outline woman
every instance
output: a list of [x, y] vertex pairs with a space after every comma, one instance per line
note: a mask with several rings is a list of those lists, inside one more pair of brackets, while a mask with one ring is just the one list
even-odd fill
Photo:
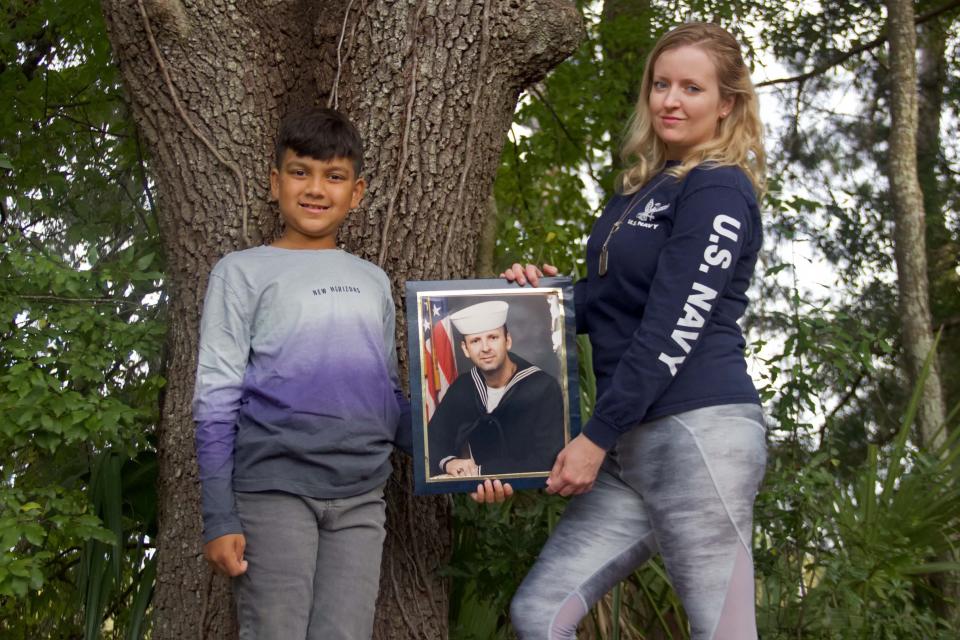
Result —
[[[594, 226], [587, 244], [587, 277], [575, 286], [578, 332], [590, 333], [599, 396], [592, 418], [558, 456], [547, 483], [549, 492], [575, 496], [513, 600], [510, 615], [522, 640], [574, 638], [577, 623], [608, 590], [659, 551], [689, 618], [693, 639], [756, 638], [751, 540], [753, 502], [765, 468], [765, 431], [758, 395], [748, 374], [739, 326], [762, 237], [756, 194], [763, 192], [765, 163], [756, 97], [736, 39], [717, 25], [699, 23], [682, 25], [662, 37], [650, 54], [623, 153], [629, 167], [621, 177], [621, 187]], [[536, 285], [542, 272], [532, 265], [516, 265], [502, 275], [510, 280]], [[500, 500], [510, 489], [487, 484], [474, 495], [480, 501]], [[545, 264], [542, 271], [553, 276], [557, 269]]]

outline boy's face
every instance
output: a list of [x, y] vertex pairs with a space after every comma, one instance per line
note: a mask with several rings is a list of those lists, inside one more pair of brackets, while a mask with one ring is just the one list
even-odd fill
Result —
[[282, 237], [275, 245], [287, 248], [318, 249], [335, 248], [337, 231], [350, 210], [358, 205], [364, 193], [365, 181], [355, 175], [353, 163], [350, 159], [336, 157], [329, 160], [319, 160], [306, 156], [300, 156], [290, 149], [286, 149], [280, 168], [271, 169], [271, 195], [277, 200], [280, 212], [285, 222], [285, 230]]

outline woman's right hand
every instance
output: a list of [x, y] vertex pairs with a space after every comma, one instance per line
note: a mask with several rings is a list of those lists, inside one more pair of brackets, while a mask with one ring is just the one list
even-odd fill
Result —
[[519, 263], [515, 263], [501, 273], [500, 277], [504, 278], [510, 282], [515, 282], [521, 286], [523, 286], [528, 283], [534, 287], [538, 286], [539, 279], [544, 276], [557, 276], [558, 270], [555, 266], [544, 263], [541, 269], [529, 263], [522, 267]]

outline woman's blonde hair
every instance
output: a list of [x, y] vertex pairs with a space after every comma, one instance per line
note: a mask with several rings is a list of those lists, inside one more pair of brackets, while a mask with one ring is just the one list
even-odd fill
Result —
[[734, 103], [727, 116], [719, 121], [716, 137], [694, 148], [680, 164], [666, 171], [680, 179], [699, 164], [706, 163], [716, 166], [738, 166], [748, 175], [759, 198], [763, 195], [766, 185], [766, 165], [763, 144], [763, 127], [759, 117], [757, 97], [737, 40], [722, 27], [709, 23], [686, 23], [668, 32], [656, 43], [647, 60], [635, 109], [629, 122], [621, 155], [627, 168], [620, 175], [620, 190], [625, 193], [634, 193], [666, 165], [666, 146], [655, 133], [649, 104], [654, 64], [663, 52], [685, 46], [695, 46], [706, 52], [715, 65], [721, 98], [734, 97]]

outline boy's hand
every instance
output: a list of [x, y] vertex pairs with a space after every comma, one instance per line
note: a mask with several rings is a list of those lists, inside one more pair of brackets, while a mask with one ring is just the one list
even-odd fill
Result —
[[206, 559], [216, 571], [230, 577], [238, 576], [246, 572], [248, 563], [243, 557], [245, 549], [245, 538], [243, 534], [228, 534], [214, 539], [204, 545], [203, 552]]
[[512, 486], [508, 483], [503, 483], [498, 479], [493, 480], [487, 479], [482, 483], [478, 485], [476, 492], [470, 493], [470, 497], [477, 503], [501, 503], [513, 495], [513, 491]]
[[511, 282], [515, 282], [522, 286], [529, 282], [531, 286], [538, 287], [539, 279], [544, 276], [557, 276], [558, 270], [554, 265], [544, 264], [542, 270], [531, 264], [522, 267], [519, 263], [515, 263], [503, 272], [499, 276]]

